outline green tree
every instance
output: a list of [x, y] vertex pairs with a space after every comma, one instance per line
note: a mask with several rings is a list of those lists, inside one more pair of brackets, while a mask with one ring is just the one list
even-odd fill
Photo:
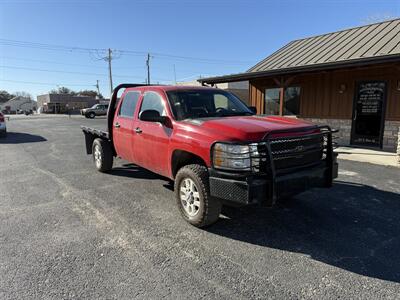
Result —
[[15, 95], [11, 94], [4, 90], [0, 90], [0, 103], [2, 103], [6, 102], [11, 99], [15, 97]]

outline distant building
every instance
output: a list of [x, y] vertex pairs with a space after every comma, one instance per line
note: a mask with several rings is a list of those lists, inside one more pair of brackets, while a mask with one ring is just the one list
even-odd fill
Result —
[[[249, 82], [247, 81], [243, 81], [239, 82], [232, 82], [220, 83], [214, 86], [216, 87], [233, 93], [247, 104], [249, 103]], [[201, 83], [198, 81], [191, 81], [189, 82], [177, 82], [176, 85], [198, 86], [201, 86]]]
[[35, 111], [37, 107], [37, 102], [32, 100], [27, 97], [17, 96], [0, 105], [0, 111], [3, 111], [7, 113], [11, 113], [12, 114], [17, 112], [18, 111], [31, 111], [29, 110]]
[[77, 111], [83, 108], [91, 107], [95, 104], [99, 103], [99, 99], [87, 96], [75, 96], [67, 94], [46, 94], [37, 96], [37, 105], [42, 108], [42, 113], [53, 113], [57, 114], [60, 113], [64, 113], [75, 110]]
[[110, 99], [106, 99], [104, 98], [102, 99], [98, 99], [100, 105], [101, 104], [107, 104], [108, 105], [110, 101]]

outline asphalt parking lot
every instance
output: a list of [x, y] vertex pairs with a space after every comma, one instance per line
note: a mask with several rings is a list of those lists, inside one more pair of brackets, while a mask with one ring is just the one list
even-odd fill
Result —
[[176, 206], [170, 181], [118, 159], [111, 174], [96, 173], [90, 157], [85, 155], [83, 136], [78, 125], [93, 125], [99, 128], [105, 127], [105, 118], [89, 120], [76, 116], [22, 116], [8, 121], [9, 138], [0, 141], [0, 299], [86, 299], [152, 299], [167, 298], [180, 299], [219, 298], [223, 299], [262, 298], [296, 299], [301, 298], [370, 298], [400, 298], [400, 169], [349, 161], [340, 161], [340, 176], [331, 190], [316, 190], [304, 193], [292, 200], [273, 209], [259, 208], [225, 209], [218, 223], [205, 230], [197, 229], [182, 221]]

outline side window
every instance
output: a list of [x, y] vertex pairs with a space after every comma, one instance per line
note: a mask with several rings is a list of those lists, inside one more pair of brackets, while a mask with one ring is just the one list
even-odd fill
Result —
[[161, 96], [153, 92], [148, 92], [144, 95], [143, 99], [139, 115], [140, 115], [140, 113], [146, 110], [155, 110], [159, 112], [161, 116], [166, 116], [166, 113], [163, 101], [162, 100]]
[[134, 113], [140, 94], [139, 92], [128, 92], [124, 97], [122, 101], [118, 115], [122, 117], [134, 118], [133, 117]]
[[229, 109], [229, 103], [228, 99], [225, 95], [219, 94], [215, 94], [214, 97], [215, 108], [217, 109], [218, 108]]

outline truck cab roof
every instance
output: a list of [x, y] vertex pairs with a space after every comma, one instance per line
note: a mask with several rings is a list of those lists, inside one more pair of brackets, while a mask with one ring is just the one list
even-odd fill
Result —
[[127, 88], [126, 91], [132, 91], [136, 90], [145, 91], [161, 91], [168, 92], [166, 91], [193, 90], [214, 90], [217, 88], [205, 86], [187, 86], [167, 85], [144, 85], [142, 86]]

